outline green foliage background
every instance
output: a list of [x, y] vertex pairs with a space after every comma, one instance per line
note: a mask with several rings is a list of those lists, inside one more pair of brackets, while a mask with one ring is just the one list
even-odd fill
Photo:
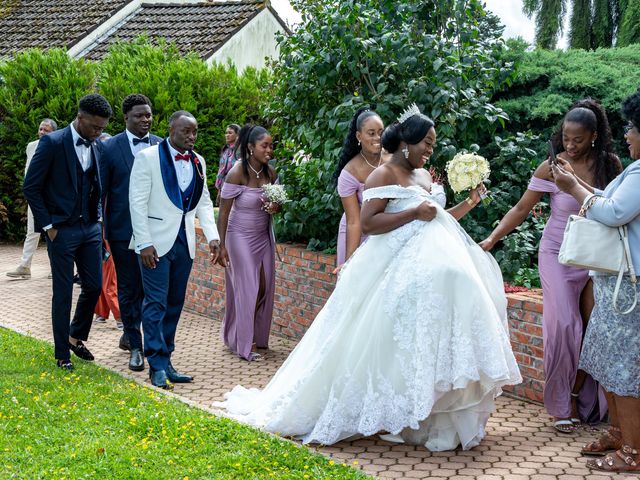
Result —
[[75, 118], [79, 97], [94, 91], [105, 95], [115, 112], [106, 131], [112, 134], [118, 133], [125, 128], [120, 104], [128, 93], [143, 93], [150, 98], [154, 106], [154, 133], [164, 136], [168, 133], [168, 117], [179, 108], [189, 110], [199, 120], [199, 137], [195, 149], [207, 159], [209, 186], [213, 188], [220, 150], [224, 142], [224, 130], [227, 124], [260, 119], [261, 103], [268, 81], [268, 72], [248, 68], [239, 76], [233, 66], [214, 65], [209, 67], [195, 55], [181, 55], [174, 46], [164, 43], [152, 47], [143, 37], [132, 43], [115, 44], [105, 59], [98, 63], [70, 59], [64, 50], [26, 51], [0, 64], [0, 143], [3, 147], [0, 152], [0, 240], [20, 240], [24, 235], [26, 212], [26, 205], [21, 190], [25, 161], [25, 148], [27, 143], [35, 139], [38, 126], [41, 118], [50, 117], [57, 121], [60, 129]]
[[[510, 41], [506, 59], [518, 65], [518, 73], [510, 87], [494, 93], [492, 100], [507, 113], [510, 119], [507, 126], [509, 131], [531, 131], [546, 140], [559, 126], [563, 116], [575, 101], [588, 97], [598, 100], [606, 110], [618, 153], [625, 164], [629, 162], [623, 129], [625, 123], [620, 114], [621, 101], [640, 87], [640, 43], [623, 48], [599, 49], [595, 51], [575, 50], [536, 50], [525, 53], [523, 44], [516, 41]], [[539, 158], [542, 159], [546, 152], [541, 141]]]

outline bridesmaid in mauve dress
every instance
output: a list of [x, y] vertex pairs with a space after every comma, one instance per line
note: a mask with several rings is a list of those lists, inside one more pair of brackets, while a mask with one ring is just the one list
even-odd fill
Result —
[[365, 106], [357, 111], [351, 121], [349, 131], [345, 139], [340, 155], [337, 168], [333, 175], [344, 210], [340, 223], [337, 242], [337, 266], [335, 274], [358, 247], [367, 237], [362, 234], [360, 223], [360, 210], [362, 202], [362, 193], [365, 181], [371, 172], [381, 164], [381, 137], [384, 125], [377, 113]]
[[[544, 230], [539, 246], [538, 263], [543, 293], [543, 355], [545, 378], [544, 403], [548, 413], [554, 417], [554, 428], [563, 433], [571, 433], [581, 421], [596, 422], [604, 418], [607, 411], [606, 402], [595, 381], [583, 371], [577, 369], [584, 332], [593, 306], [593, 289], [587, 270], [566, 266], [559, 263], [558, 255], [568, 217], [579, 212], [580, 206], [575, 199], [557, 188], [551, 175], [549, 160], [545, 160], [536, 170], [523, 197], [505, 216], [487, 239], [480, 243], [483, 249], [490, 250], [501, 239], [522, 223], [545, 193], [550, 193], [551, 213]], [[621, 171], [621, 165], [612, 148], [611, 135], [606, 115], [601, 106], [591, 100], [583, 100], [576, 103], [565, 116], [560, 129], [553, 138], [554, 148], [571, 166], [577, 175], [589, 184], [606, 185]]]
[[273, 314], [275, 273], [275, 244], [271, 231], [271, 215], [278, 210], [279, 206], [264, 203], [262, 186], [276, 181], [276, 173], [268, 164], [273, 152], [271, 135], [263, 128], [258, 126], [251, 127], [247, 126], [240, 131], [240, 159], [228, 173], [221, 192], [221, 202], [218, 221], [218, 227], [221, 238], [221, 263], [225, 268], [226, 307], [222, 330], [223, 341], [232, 351], [245, 360], [251, 361], [261, 359], [256, 348], [268, 348], [269, 333]]

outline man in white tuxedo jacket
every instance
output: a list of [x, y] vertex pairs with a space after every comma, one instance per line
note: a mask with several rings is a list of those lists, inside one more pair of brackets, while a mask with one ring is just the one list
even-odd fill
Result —
[[187, 285], [196, 249], [194, 218], [198, 217], [205, 236], [209, 244], [212, 264], [216, 261], [220, 252], [219, 237], [215, 222], [213, 208], [206, 182], [206, 166], [203, 158], [192, 150], [197, 136], [197, 121], [188, 111], [178, 111], [171, 115], [169, 137], [157, 145], [146, 148], [136, 155], [130, 177], [129, 204], [133, 233], [130, 246], [138, 255], [144, 289], [144, 299], [142, 309], [142, 322], [144, 334], [144, 352], [150, 367], [150, 378], [153, 385], [162, 388], [172, 388], [172, 383], [187, 383], [194, 379], [190, 376], [177, 372], [171, 363], [175, 334], [185, 298]]

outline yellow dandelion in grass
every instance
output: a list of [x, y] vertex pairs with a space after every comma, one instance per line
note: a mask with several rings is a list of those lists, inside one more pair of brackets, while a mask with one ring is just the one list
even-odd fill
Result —
[[329, 463], [330, 466], [334, 466], [335, 464], [336, 463], [332, 460], [330, 460]]
[[305, 474], [304, 473], [303, 478], [308, 479], [306, 478], [310, 478], [311, 477], [307, 474]]
[[354, 465], [358, 465], [360, 463], [356, 460], [355, 460], [351, 463]]

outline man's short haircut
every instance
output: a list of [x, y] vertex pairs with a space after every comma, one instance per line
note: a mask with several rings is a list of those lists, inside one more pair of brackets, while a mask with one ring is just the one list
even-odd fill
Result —
[[152, 104], [149, 98], [142, 94], [130, 94], [125, 97], [122, 104], [122, 111], [125, 115], [132, 110], [133, 107], [139, 105], [148, 105], [152, 110]]
[[194, 116], [189, 112], [185, 110], [178, 110], [171, 115], [169, 119], [169, 126], [171, 127], [175, 121], [179, 118], [183, 116], [196, 120]]
[[89, 115], [93, 115], [109, 119], [112, 115], [113, 111], [108, 101], [102, 96], [98, 94], [90, 94], [81, 98], [79, 102], [79, 111]]
[[57, 130], [57, 122], [50, 118], [46, 118], [42, 120], [41, 123], [45, 123], [49, 124], [54, 131]]

